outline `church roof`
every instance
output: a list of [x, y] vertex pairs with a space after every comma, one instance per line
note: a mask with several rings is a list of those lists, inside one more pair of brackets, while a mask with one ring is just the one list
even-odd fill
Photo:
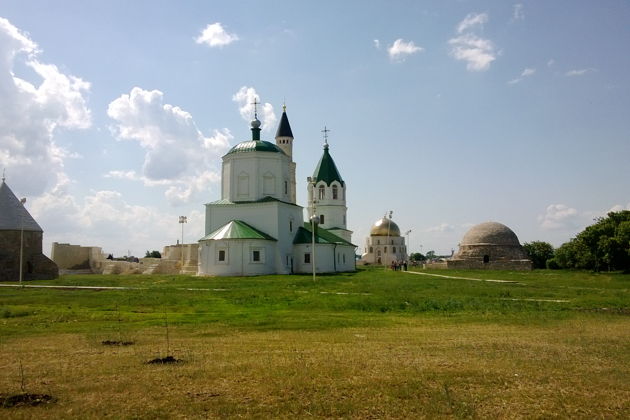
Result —
[[252, 140], [239, 143], [230, 149], [226, 154], [226, 156], [231, 154], [238, 153], [258, 151], [263, 152], [269, 152], [286, 154], [279, 147], [274, 144], [270, 142], [258, 140]]
[[256, 239], [276, 241], [276, 239], [265, 233], [240, 220], [232, 220], [220, 228], [200, 239], [200, 241], [205, 240], [239, 239]]
[[21, 230], [22, 228], [26, 231], [35, 231], [42, 232], [43, 230], [33, 218], [4, 181], [4, 178], [0, 186], [0, 230]]
[[[319, 227], [316, 230], [316, 243], [327, 244], [334, 244], [354, 246], [353, 244], [343, 239], [323, 228]], [[312, 234], [311, 225], [309, 222], [305, 222], [303, 227], [299, 227], [293, 242], [295, 244], [307, 244], [312, 243]]]
[[276, 138], [279, 137], [289, 137], [293, 138], [293, 136], [291, 128], [285, 111], [283, 111], [279, 125], [276, 134]]
[[324, 152], [314, 172], [313, 178], [316, 182], [323, 181], [329, 186], [333, 181], [337, 181], [344, 186], [344, 181], [343, 181], [335, 164], [329, 152], [328, 144], [325, 144], [324, 148]]

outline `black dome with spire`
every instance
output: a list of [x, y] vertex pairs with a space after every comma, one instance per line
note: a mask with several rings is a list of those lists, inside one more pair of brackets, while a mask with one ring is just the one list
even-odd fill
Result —
[[279, 125], [276, 133], [276, 137], [288, 137], [293, 138], [291, 127], [289, 123], [288, 118], [286, 114], [286, 108], [284, 107], [283, 111]]

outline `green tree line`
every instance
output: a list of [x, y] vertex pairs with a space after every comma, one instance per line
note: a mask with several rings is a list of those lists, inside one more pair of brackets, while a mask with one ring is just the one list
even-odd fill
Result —
[[609, 270], [617, 270], [630, 271], [630, 210], [625, 210], [618, 212], [609, 212], [606, 217], [596, 219], [596, 223], [586, 228], [568, 242], [565, 243], [555, 250], [551, 244], [540, 241], [534, 241], [523, 245], [533, 262], [534, 268], [569, 269], [587, 269], [596, 271]]

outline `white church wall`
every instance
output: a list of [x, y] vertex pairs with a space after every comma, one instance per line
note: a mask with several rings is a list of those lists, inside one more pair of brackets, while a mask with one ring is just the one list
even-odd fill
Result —
[[303, 211], [302, 207], [280, 203], [276, 203], [277, 209], [277, 230], [278, 248], [276, 264], [278, 274], [287, 274], [291, 273], [291, 264], [295, 265], [295, 258], [293, 241], [298, 229], [303, 225]]
[[230, 240], [212, 240], [200, 242], [199, 253], [199, 266], [198, 275], [213, 276], [239, 276], [272, 274], [276, 272], [275, 262], [276, 256], [276, 242], [264, 240], [246, 240], [232, 239]]

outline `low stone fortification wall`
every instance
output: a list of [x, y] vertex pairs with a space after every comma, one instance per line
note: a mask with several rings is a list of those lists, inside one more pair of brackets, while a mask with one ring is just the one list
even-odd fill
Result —
[[423, 268], [430, 269], [445, 269], [449, 268], [446, 262], [431, 262], [423, 264]]
[[57, 264], [60, 269], [69, 270], [80, 270], [91, 269], [92, 264], [102, 258], [100, 247], [84, 247], [84, 246], [53, 242], [51, 253], [51, 259]]
[[449, 260], [445, 263], [449, 269], [472, 269], [495, 270], [512, 270], [525, 271], [532, 270], [532, 262], [529, 260], [498, 260], [486, 262], [475, 260]]

